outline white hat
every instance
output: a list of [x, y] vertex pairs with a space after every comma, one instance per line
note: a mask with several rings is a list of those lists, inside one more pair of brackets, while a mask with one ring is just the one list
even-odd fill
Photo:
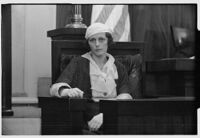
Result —
[[94, 23], [90, 25], [87, 29], [85, 34], [85, 38], [87, 39], [93, 35], [98, 33], [107, 32], [111, 34], [112, 36], [112, 29], [110, 28], [106, 25], [102, 23]]

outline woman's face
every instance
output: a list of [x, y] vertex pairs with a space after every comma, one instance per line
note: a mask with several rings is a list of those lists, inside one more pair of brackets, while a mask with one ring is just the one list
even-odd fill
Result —
[[106, 51], [107, 53], [108, 45], [108, 38], [106, 37], [106, 33], [102, 32], [104, 33], [98, 33], [93, 35], [88, 39], [88, 43], [90, 47], [92, 54], [98, 57], [105, 55]]

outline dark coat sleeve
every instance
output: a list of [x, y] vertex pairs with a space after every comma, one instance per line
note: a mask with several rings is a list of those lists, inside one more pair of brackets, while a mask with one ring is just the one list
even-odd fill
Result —
[[64, 82], [70, 85], [71, 87], [71, 84], [75, 76], [77, 68], [77, 60], [79, 59], [75, 58], [70, 61], [70, 62], [63, 71], [57, 80], [56, 83], [60, 82]]
[[117, 68], [118, 73], [117, 88], [117, 93], [118, 95], [122, 93], [130, 93], [128, 83], [128, 78], [127, 69], [126, 71], [125, 66], [120, 63], [116, 61], [115, 64]]

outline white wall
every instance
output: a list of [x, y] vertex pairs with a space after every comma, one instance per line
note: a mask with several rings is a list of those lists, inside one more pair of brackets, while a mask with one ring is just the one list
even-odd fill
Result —
[[22, 93], [26, 93], [27, 96], [32, 97], [37, 97], [37, 82], [39, 77], [51, 77], [51, 40], [47, 36], [47, 31], [50, 30], [55, 29], [56, 25], [56, 5], [12, 5], [12, 91], [13, 95], [19, 95]]
[[24, 93], [24, 60], [25, 36], [25, 9], [24, 5], [15, 5], [17, 6], [12, 6], [12, 87], [13, 93], [18, 94]]

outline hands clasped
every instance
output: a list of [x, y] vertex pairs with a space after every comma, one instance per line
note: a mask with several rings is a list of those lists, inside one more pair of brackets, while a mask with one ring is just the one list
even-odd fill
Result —
[[61, 97], [65, 97], [76, 98], [82, 98], [83, 97], [83, 93], [85, 93], [78, 88], [70, 88], [68, 89], [63, 89], [60, 94]]

